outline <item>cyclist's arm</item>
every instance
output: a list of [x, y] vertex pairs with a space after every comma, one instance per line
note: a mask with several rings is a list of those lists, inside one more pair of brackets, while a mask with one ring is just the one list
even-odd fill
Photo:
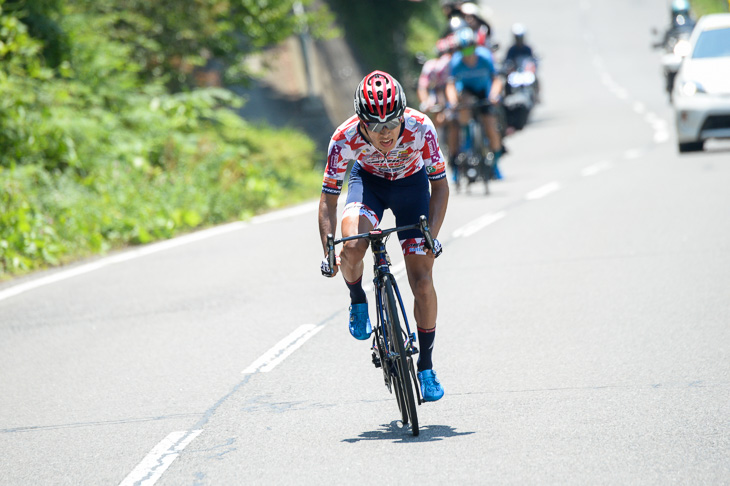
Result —
[[318, 218], [320, 235], [325, 256], [327, 256], [327, 235], [329, 234], [336, 235], [337, 215], [337, 206], [339, 195], [322, 192], [319, 205]]
[[459, 98], [454, 79], [450, 79], [447, 84], [445, 90], [448, 103], [452, 106], [457, 106]]
[[445, 216], [449, 197], [449, 190], [448, 179], [446, 177], [439, 179], [430, 181], [431, 187], [431, 197], [429, 205], [429, 226], [433, 237], [437, 238]]

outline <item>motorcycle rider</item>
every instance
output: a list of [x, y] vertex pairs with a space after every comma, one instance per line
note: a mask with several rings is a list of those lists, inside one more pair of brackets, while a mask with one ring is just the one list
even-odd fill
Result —
[[696, 22], [691, 13], [688, 0], [673, 0], [670, 9], [670, 25], [665, 33], [663, 41], [663, 46], [668, 46], [672, 38], [677, 38], [683, 33], [690, 33], [693, 29], [696, 23]]
[[464, 15], [461, 11], [460, 8], [463, 2], [462, 1], [448, 0], [441, 0], [440, 3], [443, 14], [447, 21], [447, 26], [440, 38], [445, 38], [451, 35], [462, 26], [466, 25]]
[[[458, 107], [464, 92], [470, 93], [483, 103], [479, 109], [485, 133], [489, 140], [490, 146], [494, 154], [494, 176], [497, 180], [502, 178], [498, 165], [498, 161], [505, 152], [498, 127], [495, 106], [499, 102], [503, 84], [495, 68], [490, 51], [482, 47], [476, 47], [476, 36], [469, 27], [461, 29], [455, 33], [460, 51], [453, 55], [450, 66], [451, 71], [446, 89], [446, 93], [450, 106]], [[456, 126], [449, 130], [448, 137], [448, 146], [452, 161], [456, 160], [460, 149], [459, 144], [459, 126], [468, 122], [462, 117], [471, 115], [471, 110], [460, 110], [455, 121]]]
[[[510, 68], [510, 66], [516, 67], [521, 58], [531, 58], [537, 68], [537, 61], [532, 49], [525, 41], [526, 29], [524, 25], [520, 23], [515, 23], [512, 27], [513, 41], [514, 41], [513, 45], [509, 48], [503, 62], [506, 70]], [[535, 73], [535, 83], [534, 87], [535, 91], [535, 102], [539, 103], [540, 98], [539, 81], [537, 77], [537, 73]]]
[[480, 8], [477, 4], [470, 2], [466, 2], [461, 5], [460, 9], [468, 26], [476, 33], [477, 39], [477, 45], [485, 46], [489, 48], [491, 44], [491, 40], [493, 31], [491, 25], [486, 20]]

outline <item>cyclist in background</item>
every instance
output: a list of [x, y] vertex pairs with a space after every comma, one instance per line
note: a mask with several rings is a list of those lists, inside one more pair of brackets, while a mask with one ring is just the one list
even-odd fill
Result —
[[418, 80], [417, 93], [419, 100], [419, 110], [429, 115], [438, 131], [442, 128], [445, 122], [445, 116], [444, 109], [446, 105], [446, 97], [445, 90], [449, 74], [449, 65], [451, 58], [451, 53], [449, 49], [444, 50], [439, 47], [439, 56], [428, 60], [424, 63]]
[[[354, 161], [349, 177], [347, 201], [342, 213], [341, 232], [343, 237], [366, 233], [379, 226], [385, 209], [392, 209], [398, 227], [416, 223], [421, 215], [427, 216], [432, 235], [436, 238], [443, 223], [449, 196], [444, 160], [433, 123], [425, 114], [406, 107], [405, 93], [398, 81], [384, 71], [374, 71], [364, 77], [356, 90], [354, 104], [355, 114], [336, 129], [330, 141], [318, 216], [319, 230], [325, 254], [321, 267], [323, 275], [333, 277], [340, 268], [350, 294], [349, 331], [354, 338], [364, 340], [370, 337], [372, 329], [368, 314], [367, 298], [362, 286], [363, 260], [368, 248], [367, 240], [346, 241], [339, 256], [340, 263], [331, 269], [327, 257], [326, 234], [335, 234], [337, 222], [337, 204], [349, 162]], [[445, 392], [433, 370], [432, 357], [437, 315], [437, 298], [432, 277], [434, 259], [442, 250], [436, 239], [434, 253], [425, 249], [424, 239], [418, 229], [398, 233], [403, 252], [407, 275], [414, 298], [414, 310], [420, 351], [417, 365], [422, 397], [427, 401], [437, 401]]]
[[[499, 101], [503, 83], [501, 79], [497, 74], [490, 51], [482, 47], [477, 47], [474, 33], [470, 28], [460, 29], [456, 34], [460, 49], [452, 58], [450, 68], [451, 72], [446, 92], [449, 103], [453, 107], [458, 107], [464, 93], [468, 92], [475, 96], [481, 103], [479, 110], [482, 117], [482, 125], [489, 140], [490, 147], [494, 154], [494, 176], [497, 180], [502, 178], [497, 164], [505, 151], [497, 125], [495, 106]], [[459, 127], [449, 131], [448, 143], [451, 160], [455, 160], [459, 152]], [[465, 125], [468, 121], [464, 116], [471, 116], [471, 110], [458, 110], [460, 115], [456, 117], [458, 125]]]

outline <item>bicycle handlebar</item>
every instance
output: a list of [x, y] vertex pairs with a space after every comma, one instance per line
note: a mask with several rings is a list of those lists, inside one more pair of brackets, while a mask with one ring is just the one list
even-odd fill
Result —
[[423, 215], [421, 215], [418, 223], [410, 225], [387, 229], [386, 230], [374, 229], [370, 232], [337, 239], [331, 234], [327, 234], [327, 257], [331, 269], [335, 269], [335, 245], [348, 241], [358, 239], [367, 239], [371, 241], [385, 237], [395, 232], [413, 229], [419, 229], [424, 236], [426, 248], [432, 252], [435, 252], [435, 243], [430, 231], [427, 218]]

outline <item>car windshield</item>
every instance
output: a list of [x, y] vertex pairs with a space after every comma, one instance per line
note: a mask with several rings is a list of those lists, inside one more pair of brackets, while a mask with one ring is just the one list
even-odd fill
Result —
[[726, 57], [730, 56], [730, 28], [721, 28], [702, 32], [698, 38], [695, 47], [692, 58], [703, 58]]

